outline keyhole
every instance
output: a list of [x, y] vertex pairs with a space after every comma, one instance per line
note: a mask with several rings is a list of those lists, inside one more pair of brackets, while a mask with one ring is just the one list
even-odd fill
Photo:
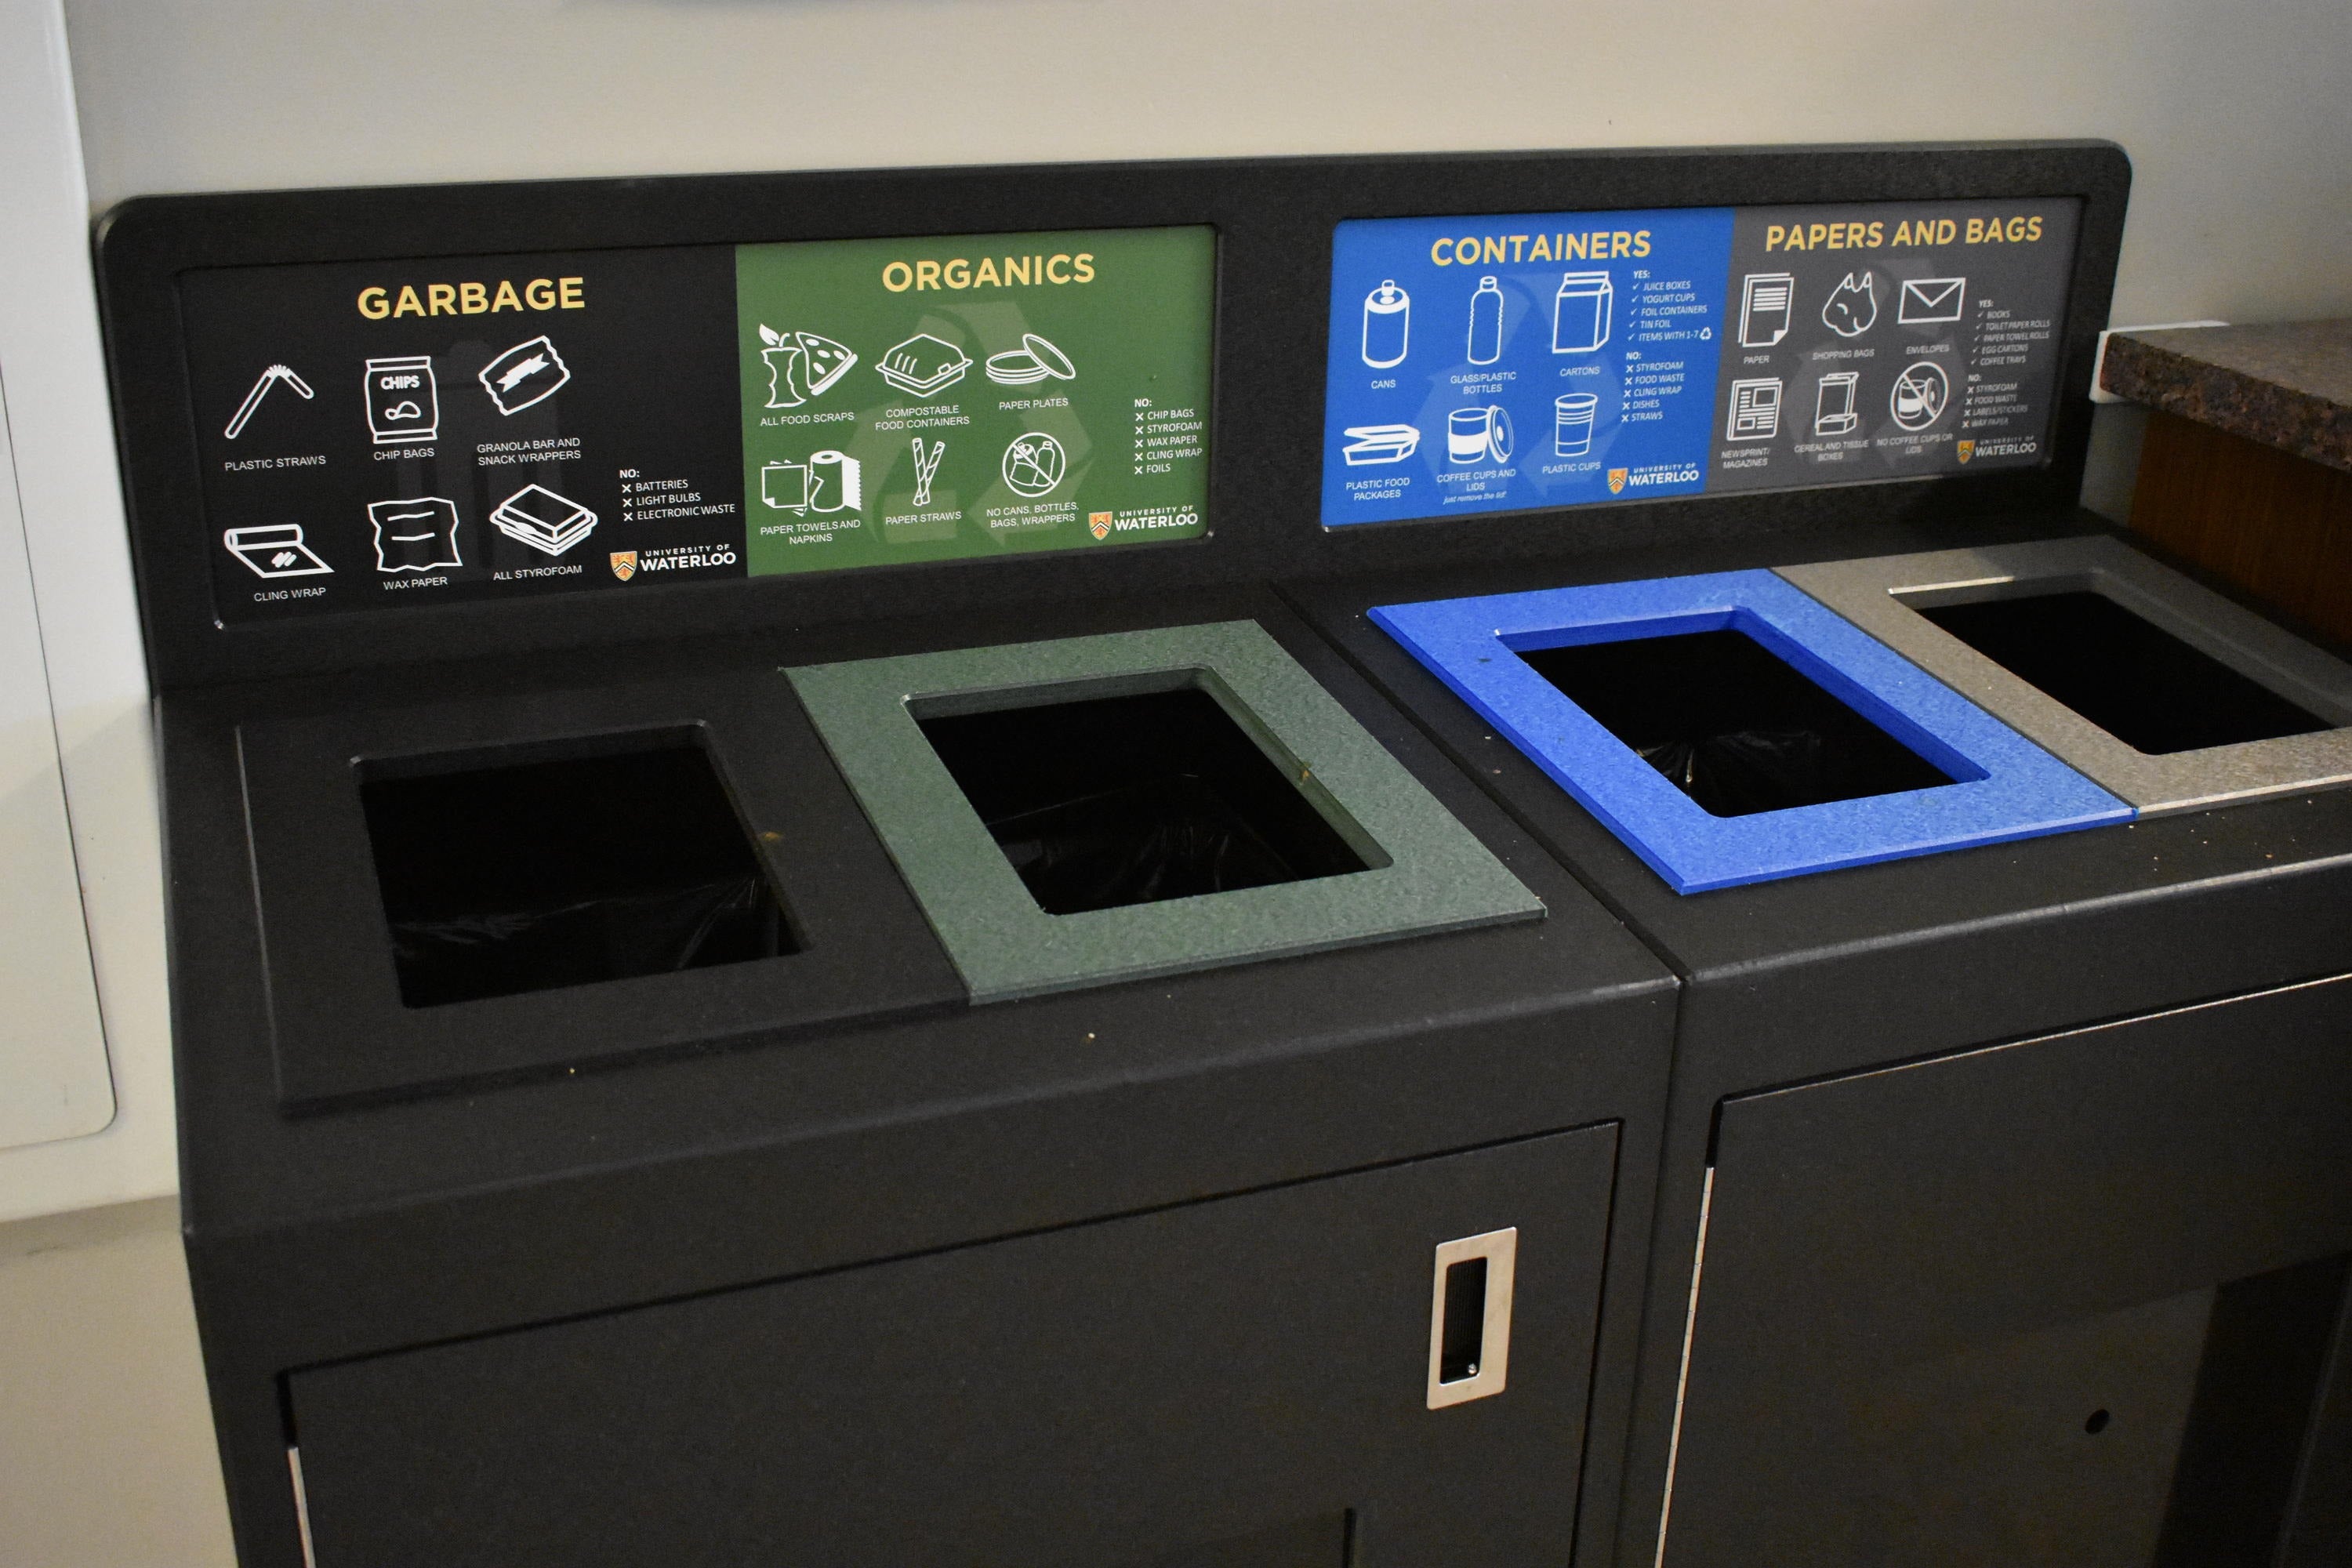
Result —
[[2084, 1429], [2087, 1434], [2097, 1435], [2105, 1429], [2111, 1419], [2110, 1412], [2105, 1408], [2099, 1408], [2091, 1413], [2084, 1424]]

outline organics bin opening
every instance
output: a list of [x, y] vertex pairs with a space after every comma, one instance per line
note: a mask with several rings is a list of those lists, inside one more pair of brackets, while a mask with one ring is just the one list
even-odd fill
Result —
[[1294, 783], [1207, 690], [1191, 683], [1172, 689], [947, 714], [915, 712], [923, 732], [1042, 910], [1063, 915], [1335, 876], [1370, 868]]
[[404, 1003], [419, 1007], [767, 958], [796, 951], [781, 909], [708, 754], [691, 732], [670, 731], [604, 738], [557, 756], [485, 766], [485, 753], [361, 765], [360, 791]]
[[2335, 727], [2094, 590], [2074, 589], [1915, 608], [1928, 620], [2140, 753], [2157, 755], [2305, 734]]
[[1544, 648], [1515, 649], [1529, 666], [1714, 816], [1732, 817], [1940, 786], [1957, 782], [1740, 630], [1721, 628]]

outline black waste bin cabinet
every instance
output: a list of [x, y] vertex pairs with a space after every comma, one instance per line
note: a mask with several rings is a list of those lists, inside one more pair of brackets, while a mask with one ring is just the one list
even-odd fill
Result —
[[[285, 321], [335, 338], [348, 291], [306, 316], [303, 267], [363, 262], [395, 283], [418, 235], [468, 257], [562, 249], [558, 275], [601, 279], [610, 247], [1120, 225], [1220, 225], [1219, 331], [1258, 344], [1301, 330], [1286, 215], [1378, 164], [764, 178], [155, 200], [114, 215], [100, 250], [163, 752], [185, 1240], [240, 1560], [254, 1568], [436, 1563], [1314, 1564], [1558, 1563], [1613, 1531], [1677, 985], [1667, 970], [1269, 591], [1274, 522], [1235, 504], [1192, 542], [683, 585], [615, 548], [604, 592], [523, 594], [469, 579], [473, 601], [429, 607], [387, 589], [467, 551], [592, 561], [625, 536], [558, 504], [592, 479], [586, 459], [548, 458], [547, 497], [501, 506], [510, 552], [479, 528], [480, 477], [393, 445], [433, 416], [408, 363], [293, 384], [265, 375], [248, 433], [331, 416], [352, 427], [289, 472], [415, 473], [443, 504], [380, 518], [330, 505], [225, 532], [199, 482], [221, 426], [182, 355], [184, 301], [262, 268]], [[1252, 766], [1318, 813], [1383, 889], [1411, 847], [1336, 823], [1365, 768], [1475, 874], [1425, 889], [1443, 920], [1297, 939], [1263, 925], [1282, 888], [1201, 894], [1218, 963], [1155, 963], [985, 1000], [784, 672], [1081, 640], [1204, 626], [1253, 649], [1349, 752], [1328, 779], [1211, 663], [1084, 694], [1208, 695]], [[444, 405], [549, 421], [595, 366], [553, 315], [550, 338], [439, 382]], [[355, 575], [367, 592], [342, 614], [223, 612], [205, 582], [275, 595]], [[1265, 464], [1278, 441], [1246, 419], [1208, 443], [1213, 499]], [[775, 397], [808, 395], [823, 343], [777, 353]], [[631, 402], [656, 425], [719, 408], [736, 440], [739, 388], [704, 403]], [[1246, 354], [1220, 371], [1216, 405], [1255, 404]], [[1470, 884], [1507, 894], [1469, 916], [1449, 902]]]
[[[2251, 1563], [2339, 1561], [2351, 1505], [2344, 1340], [2352, 1215], [2338, 1167], [2352, 1131], [2352, 792], [2333, 789], [1683, 896], [1368, 619], [1368, 605], [1505, 586], [1494, 569], [1301, 587], [1294, 595], [1378, 679], [1685, 977], [1619, 1563]], [[1605, 582], [1763, 564], [1796, 554], [1787, 539], [1518, 567], [1507, 581]], [[2020, 538], [2010, 524], [1876, 524], [1862, 537], [1894, 551]], [[1808, 537], [1805, 553], [1854, 553], [1853, 533]], [[2079, 535], [2088, 520], [2060, 514], [2046, 526]]]
[[[2066, 301], [2043, 323], [2060, 360], [2039, 468], [1663, 501], [1331, 531], [1319, 564], [1283, 592], [1684, 977], [1631, 1455], [1614, 1558], [1622, 1568], [1891, 1564], [2330, 1563], [2352, 1560], [2352, 1350], [2346, 1331], [2352, 1214], [2341, 1169], [2352, 1120], [2352, 797], [2326, 757], [2301, 774], [2153, 796], [2136, 818], [1937, 853], [1919, 838], [1879, 850], [1911, 857], [1742, 882], [1735, 873], [1684, 894], [1559, 782], [1576, 743], [1612, 748], [1617, 779], [1648, 777], [1631, 748], [1681, 733], [1611, 710], [1677, 679], [1643, 674], [1639, 643], [1489, 630], [1491, 659], [1517, 658], [1591, 710], [1581, 732], [1471, 707], [1475, 673], [1433, 674], [1371, 611], [1609, 584], [1625, 604], [1723, 574], [1717, 587], [1805, 563], [2000, 559], [2070, 563], [2047, 586], [2021, 569], [1944, 571], [1913, 609], [1984, 599], [2049, 614], [2155, 618], [2100, 576], [2158, 574], [2076, 505], [2088, 429], [2083, 395], [2111, 283], [2128, 169], [2113, 147], [1950, 151], [1915, 164], [1864, 155], [1708, 188], [1715, 202], [1818, 201], [1833, 219], [1876, 201], [2079, 195], [2084, 220]], [[2283, 684], [2261, 638], [2170, 613], [2138, 642], [2166, 656], [2115, 658], [2105, 632], [2042, 637], [2107, 681], [2201, 679], [2118, 696], [2225, 740], [2274, 748], [2340, 745], [2341, 704]], [[1722, 715], [1767, 683], [1701, 677], [1686, 704], [1767, 761], [1784, 712]], [[2190, 713], [2246, 678], [2292, 710], [2259, 741], [2229, 715]], [[1773, 853], [1809, 847], [1748, 801], [1727, 798], [1706, 812]], [[1733, 405], [1717, 444], [1731, 458], [1762, 450], [1773, 407]], [[1948, 703], [1954, 660], [1886, 661], [1894, 679]], [[1500, 213], [1425, 193], [1358, 216]], [[1876, 610], [1821, 624], [1846, 640], [1889, 617]], [[1549, 772], [1513, 742], [1513, 721], [1535, 748], [1565, 740]], [[1723, 636], [1724, 615], [1661, 629]], [[1981, 679], [1952, 684], [2007, 718]], [[2130, 748], [2074, 713], [2111, 756]], [[1914, 778], [1859, 793], [1935, 790]]]

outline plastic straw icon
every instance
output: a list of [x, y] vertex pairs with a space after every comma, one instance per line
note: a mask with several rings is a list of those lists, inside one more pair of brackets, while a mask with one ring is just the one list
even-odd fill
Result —
[[272, 386], [282, 381], [306, 401], [315, 397], [312, 389], [286, 364], [272, 364], [266, 368], [236, 412], [225, 431], [226, 438], [236, 439]]

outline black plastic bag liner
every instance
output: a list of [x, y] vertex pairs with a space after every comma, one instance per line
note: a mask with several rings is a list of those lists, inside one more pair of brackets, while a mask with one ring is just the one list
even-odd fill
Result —
[[497, 766], [370, 778], [363, 765], [361, 790], [404, 1003], [418, 1007], [778, 956], [793, 950], [781, 909], [705, 752], [690, 741], [637, 739], [635, 749]]
[[921, 728], [1041, 909], [1066, 914], [1278, 884], [1367, 869], [1366, 864], [1206, 690], [1181, 689], [919, 719]]
[[1522, 651], [1528, 664], [1712, 815], [1727, 818], [1943, 785], [1955, 781], [1744, 633], [1728, 628]]

